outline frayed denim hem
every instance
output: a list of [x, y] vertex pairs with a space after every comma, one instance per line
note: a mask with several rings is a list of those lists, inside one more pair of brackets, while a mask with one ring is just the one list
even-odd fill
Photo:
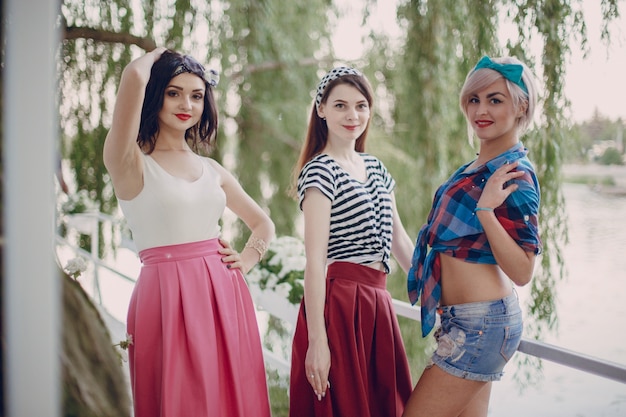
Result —
[[498, 381], [503, 377], [503, 372], [492, 374], [481, 374], [465, 371], [454, 367], [449, 364], [442, 358], [434, 354], [426, 368], [427, 369], [435, 365], [447, 373], [460, 378], [469, 380], [485, 382]]

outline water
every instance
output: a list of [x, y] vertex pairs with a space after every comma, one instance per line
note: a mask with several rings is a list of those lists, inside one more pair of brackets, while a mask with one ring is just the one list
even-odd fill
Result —
[[[566, 278], [558, 283], [556, 287], [559, 328], [557, 332], [543, 336], [543, 341], [589, 355], [626, 365], [626, 326], [622, 320], [626, 313], [626, 230], [626, 197], [609, 196], [594, 191], [585, 185], [566, 184], [563, 189], [567, 207], [570, 242], [564, 249], [563, 254], [568, 272]], [[505, 368], [506, 374], [503, 380], [493, 385], [490, 416], [524, 417], [529, 416], [574, 417], [626, 417], [626, 385], [549, 362], [543, 361], [543, 378], [521, 392], [519, 383], [513, 380], [518, 365], [512, 362]], [[523, 288], [519, 291], [522, 304], [528, 297], [528, 289]]]
[[[567, 266], [567, 277], [556, 285], [559, 330], [541, 337], [543, 341], [582, 353], [626, 365], [626, 327], [622, 319], [626, 314], [626, 197], [614, 197], [595, 192], [585, 185], [564, 184], [564, 194], [567, 206], [570, 242], [564, 249], [563, 256]], [[493, 384], [489, 416], [525, 417], [529, 416], [570, 417], [626, 417], [626, 385], [543, 360], [542, 377], [533, 381], [532, 386], [523, 389], [514, 378], [519, 365], [513, 361], [507, 366], [503, 380]], [[120, 321], [124, 322], [132, 285], [103, 271], [100, 275], [103, 299], [110, 313]], [[133, 253], [120, 250], [116, 263], [122, 271], [131, 276], [137, 276], [140, 264]], [[529, 288], [522, 288], [518, 291], [523, 306], [528, 297]], [[93, 283], [88, 281], [86, 273], [83, 283], [89, 292]], [[113, 334], [114, 341], [122, 340], [125, 335]]]

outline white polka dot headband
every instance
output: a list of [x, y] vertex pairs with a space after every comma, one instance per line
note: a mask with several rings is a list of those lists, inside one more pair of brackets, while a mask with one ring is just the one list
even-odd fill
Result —
[[316, 108], [319, 109], [324, 92], [328, 84], [332, 81], [345, 75], [353, 75], [362, 76], [362, 73], [355, 69], [348, 67], [343, 66], [341, 67], [337, 67], [328, 72], [321, 80], [317, 88], [316, 100]]
[[202, 78], [209, 83], [212, 87], [216, 87], [219, 82], [219, 73], [215, 70], [211, 69], [207, 71], [201, 64], [197, 64], [198, 67], [195, 71], [191, 68], [185, 63], [183, 63], [177, 67], [171, 77], [172, 78], [182, 73], [192, 73], [198, 75], [198, 73], [202, 73]]

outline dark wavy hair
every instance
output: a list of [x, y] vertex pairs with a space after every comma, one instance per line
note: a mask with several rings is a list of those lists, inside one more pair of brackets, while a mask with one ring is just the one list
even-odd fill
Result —
[[139, 132], [137, 142], [142, 150], [148, 154], [153, 152], [157, 135], [159, 131], [158, 115], [163, 105], [165, 90], [177, 69], [182, 65], [187, 71], [200, 77], [205, 82], [204, 107], [202, 115], [198, 123], [187, 130], [185, 134], [185, 138], [190, 147], [196, 152], [203, 150], [209, 153], [215, 142], [215, 138], [218, 125], [218, 115], [211, 86], [205, 77], [205, 68], [191, 56], [181, 54], [167, 49], [152, 67], [149, 81], [146, 87], [144, 100], [142, 108]]

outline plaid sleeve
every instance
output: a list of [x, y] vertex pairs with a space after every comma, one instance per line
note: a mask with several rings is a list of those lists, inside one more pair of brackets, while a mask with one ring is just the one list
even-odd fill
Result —
[[525, 250], [536, 254], [540, 254], [542, 250], [542, 244], [539, 234], [538, 221], [538, 217], [540, 202], [540, 188], [534, 171], [522, 167], [526, 175], [514, 180], [518, 187], [506, 200], [505, 204], [496, 210], [498, 218], [511, 237]]

